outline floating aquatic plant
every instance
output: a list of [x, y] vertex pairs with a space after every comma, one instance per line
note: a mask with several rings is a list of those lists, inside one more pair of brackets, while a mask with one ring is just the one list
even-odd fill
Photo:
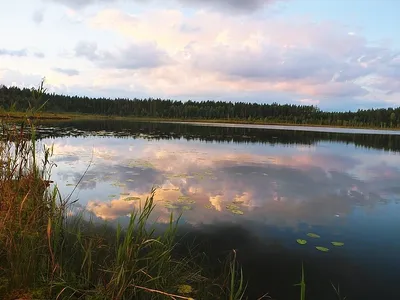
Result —
[[338, 247], [340, 247], [344, 245], [344, 243], [342, 242], [331, 242], [332, 245]]
[[207, 209], [212, 209], [213, 207], [213, 205], [211, 204], [207, 204], [203, 206]]
[[304, 245], [308, 242], [306, 240], [302, 239], [298, 239], [296, 240], [298, 244], [303, 245]]
[[179, 206], [169, 203], [166, 203], [164, 206], [169, 209], [175, 209], [179, 208]]
[[317, 246], [316, 249], [322, 252], [328, 252], [329, 250], [330, 249], [321, 246]]
[[177, 201], [181, 203], [189, 204], [193, 204], [196, 202], [188, 196], [184, 196], [182, 195], [180, 196], [179, 196]]
[[126, 184], [118, 182], [113, 182], [112, 185], [118, 187], [125, 187], [126, 185]]
[[226, 209], [230, 211], [231, 213], [235, 214], [242, 215], [244, 214], [237, 205], [233, 204], [228, 204], [227, 206], [226, 204]]
[[131, 196], [131, 197], [124, 198], [123, 200], [126, 201], [134, 201], [139, 200], [142, 198], [138, 197]]
[[312, 238], [320, 238], [320, 236], [314, 233], [309, 233], [306, 235]]
[[243, 204], [244, 202], [244, 201], [240, 199], [236, 199], [231, 203], [236, 204]]

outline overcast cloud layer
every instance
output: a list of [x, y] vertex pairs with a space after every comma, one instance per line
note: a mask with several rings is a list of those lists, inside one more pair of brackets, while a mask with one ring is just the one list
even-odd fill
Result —
[[[173, 0], [169, 1], [147, 0], [129, 2], [114, 0], [34, 0], [30, 2], [19, 0], [4, 6], [0, 14], [0, 33], [4, 36], [0, 49], [0, 84], [24, 86], [37, 85], [39, 79], [45, 75], [49, 90], [65, 93], [93, 96], [120, 97], [159, 97], [179, 99], [293, 103], [318, 105], [322, 108], [344, 110], [362, 108], [396, 106], [400, 105], [400, 43], [390, 30], [395, 19], [391, 20], [389, 14], [397, 5], [395, 1], [378, 1], [382, 11], [387, 10], [386, 22], [374, 21], [376, 25], [370, 27], [362, 9], [353, 19], [329, 16], [329, 7], [316, 9], [310, 0], [218, 0]], [[11, 11], [24, 4], [26, 9], [13, 17]], [[338, 4], [336, 9], [346, 15], [348, 6]]]

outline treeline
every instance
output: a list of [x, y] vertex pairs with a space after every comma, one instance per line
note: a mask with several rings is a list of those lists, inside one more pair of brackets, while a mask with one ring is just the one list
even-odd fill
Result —
[[314, 106], [286, 104], [282, 105], [276, 103], [268, 104], [247, 103], [239, 102], [205, 101], [199, 102], [189, 101], [183, 102], [179, 101], [156, 99], [119, 99], [93, 98], [52, 94], [48, 93], [40, 100], [33, 103], [31, 90], [26, 88], [9, 87], [1, 86], [0, 91], [0, 109], [7, 111], [13, 110], [18, 111], [24, 111], [31, 106], [38, 107], [46, 103], [42, 110], [49, 112], [59, 113], [63, 112], [72, 113], [97, 114], [101, 115], [143, 117], [154, 118], [204, 120], [219, 120], [242, 121], [265, 123], [304, 124], [336, 126], [363, 127], [396, 128], [400, 127], [400, 108], [377, 109], [359, 110], [355, 112], [325, 112]]

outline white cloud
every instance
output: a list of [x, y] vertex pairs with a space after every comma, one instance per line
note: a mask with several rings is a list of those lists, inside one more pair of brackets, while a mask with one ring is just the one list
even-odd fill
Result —
[[[394, 49], [381, 45], [373, 45], [360, 33], [353, 34], [353, 29], [334, 22], [312, 22], [301, 17], [272, 15], [270, 18], [220, 13], [230, 9], [243, 12], [262, 11], [265, 5], [277, 2], [257, 0], [249, 1], [189, 1], [190, 6], [199, 10], [189, 12], [168, 2], [173, 9], [164, 9], [161, 4], [156, 8], [145, 1], [141, 5], [134, 1], [128, 5], [119, 1], [106, 0], [78, 1], [46, 0], [66, 4], [70, 7], [55, 5], [47, 7], [46, 22], [34, 28], [38, 30], [50, 30], [43, 25], [59, 23], [50, 31], [57, 41], [48, 45], [45, 52], [31, 51], [29, 45], [22, 48], [18, 42], [0, 50], [0, 63], [3, 68], [29, 74], [39, 74], [46, 77], [53, 90], [97, 96], [161, 97], [166, 98], [204, 100], [212, 99], [233, 101], [278, 102], [307, 103], [304, 99], [310, 99], [322, 107], [357, 106], [361, 103], [386, 105], [400, 103], [399, 68], [399, 58]], [[55, 15], [61, 17], [61, 21], [56, 21]], [[56, 56], [61, 52], [68, 54], [63, 56]], [[108, 9], [109, 5], [113, 3], [114, 9]], [[38, 64], [33, 60], [43, 58]]]

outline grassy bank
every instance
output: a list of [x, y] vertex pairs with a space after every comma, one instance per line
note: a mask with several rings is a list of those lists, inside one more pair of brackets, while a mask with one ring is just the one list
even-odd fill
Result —
[[[3, 124], [3, 133], [0, 148], [1, 174], [0, 180], [0, 299], [135, 299], [242, 299], [244, 290], [243, 278], [234, 257], [227, 261], [224, 272], [211, 277], [212, 271], [202, 264], [202, 256], [189, 249], [184, 256], [174, 251], [177, 244], [176, 236], [177, 224], [172, 215], [169, 223], [159, 235], [155, 233], [155, 224], [149, 224], [149, 217], [154, 210], [153, 190], [141, 208], [131, 213], [129, 225], [125, 228], [93, 223], [81, 214], [71, 214], [73, 203], [61, 198], [58, 188], [50, 184], [52, 148], [46, 149], [38, 156], [35, 141], [34, 125], [29, 120], [20, 126], [11, 123]], [[22, 133], [25, 125], [30, 127], [32, 135], [28, 137]]]
[[133, 116], [122, 116], [108, 115], [110, 116], [92, 114], [72, 113], [61, 113], [43, 112], [34, 114], [25, 112], [0, 112], [0, 118], [11, 120], [23, 120], [28, 118], [31, 119], [59, 121], [68, 120], [127, 120], [145, 122], [181, 122], [194, 123], [238, 124], [263, 125], [291, 126], [308, 127], [336, 128], [353, 129], [365, 129], [382, 130], [395, 131], [400, 130], [400, 128], [389, 128], [365, 126], [335, 126], [312, 124], [307, 124], [276, 122], [267, 122], [260, 120], [254, 120], [222, 119], [200, 119], [166, 118], [135, 117]]

